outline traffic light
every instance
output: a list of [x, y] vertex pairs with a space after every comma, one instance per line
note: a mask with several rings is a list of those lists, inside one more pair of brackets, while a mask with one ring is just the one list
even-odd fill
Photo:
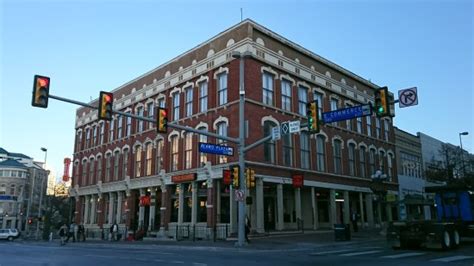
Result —
[[255, 187], [255, 171], [253, 169], [249, 168], [247, 168], [246, 171], [246, 180], [247, 188], [250, 189]]
[[45, 76], [35, 75], [34, 78], [33, 92], [32, 101], [32, 106], [44, 108], [47, 108], [49, 95], [50, 78]]
[[232, 172], [231, 174], [233, 182], [233, 186], [234, 188], [238, 188], [239, 186], [239, 166], [236, 166], [232, 167]]
[[157, 131], [160, 133], [167, 133], [167, 125], [168, 121], [167, 114], [167, 109], [160, 107], [158, 109], [158, 116], [157, 127]]
[[108, 121], [112, 120], [113, 99], [113, 93], [111, 93], [102, 91], [100, 92], [99, 105], [99, 119], [104, 120], [108, 120]]
[[318, 107], [318, 103], [317, 101], [314, 101], [307, 103], [307, 113], [308, 125], [308, 129], [310, 133], [317, 133], [320, 131], [319, 124]]
[[230, 185], [231, 183], [231, 170], [225, 169], [223, 171], [223, 181], [224, 185]]
[[390, 108], [388, 94], [388, 89], [387, 87], [383, 87], [376, 90], [375, 91], [375, 112], [378, 117], [381, 117], [390, 116]]
[[32, 224], [33, 222], [33, 221], [30, 217], [28, 220], [28, 224]]

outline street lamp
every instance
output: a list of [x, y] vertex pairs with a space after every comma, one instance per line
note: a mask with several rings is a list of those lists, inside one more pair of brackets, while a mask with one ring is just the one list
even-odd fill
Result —
[[[44, 184], [44, 178], [42, 174], [41, 177], [41, 185], [39, 205], [38, 212], [38, 218], [41, 217], [42, 213], [42, 204]], [[49, 174], [49, 171], [46, 170], [47, 151], [47, 149], [43, 147], [41, 147], [41, 151], [45, 152], [45, 154], [43, 168], [45, 170], [46, 174], [46, 181]], [[38, 239], [39, 229], [39, 218], [37, 222], [36, 235], [36, 240]]]
[[463, 156], [462, 140], [461, 136], [464, 136], [469, 134], [470, 133], [466, 131], [464, 132], [459, 133], [460, 146], [461, 150], [461, 157], [463, 173], [463, 177], [465, 177], [465, 168]]
[[[240, 187], [239, 189], [245, 192], [246, 188], [244, 173], [245, 166], [244, 151], [245, 146], [244, 129], [244, 106], [245, 96], [244, 73], [244, 59], [250, 57], [251, 57], [252, 53], [248, 51], [242, 53], [238, 51], [232, 51], [232, 58], [240, 59], [239, 74], [239, 143], [238, 147], [239, 153], [239, 181]], [[246, 215], [245, 210], [245, 201], [239, 201], [238, 216], [238, 241], [236, 244], [239, 246], [243, 246], [245, 242], [245, 219]]]

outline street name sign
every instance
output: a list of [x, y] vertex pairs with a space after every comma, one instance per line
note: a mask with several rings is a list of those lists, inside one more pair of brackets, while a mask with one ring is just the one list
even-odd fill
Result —
[[289, 132], [292, 133], [296, 133], [300, 131], [300, 121], [298, 120], [294, 121], [290, 121], [289, 124]]
[[372, 114], [372, 108], [371, 104], [365, 104], [363, 105], [362, 105], [340, 109], [328, 112], [323, 112], [322, 116], [324, 123], [328, 123], [346, 120], [355, 118], [359, 117], [368, 116]]
[[418, 103], [417, 91], [417, 87], [413, 87], [411, 88], [410, 88], [398, 91], [399, 108], [402, 108], [417, 105]]
[[214, 154], [220, 155], [233, 156], [234, 152], [234, 151], [233, 147], [226, 146], [222, 145], [219, 145], [208, 143], [199, 142], [199, 152]]

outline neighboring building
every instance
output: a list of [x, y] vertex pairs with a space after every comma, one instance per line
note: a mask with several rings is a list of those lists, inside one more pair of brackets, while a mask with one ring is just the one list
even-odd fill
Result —
[[431, 217], [430, 203], [433, 203], [425, 193], [426, 181], [424, 175], [422, 159], [422, 145], [419, 137], [399, 129], [395, 127], [395, 135], [396, 153], [398, 172], [399, 192], [399, 197], [400, 203], [399, 208], [400, 216], [400, 220], [410, 220], [423, 218], [429, 220]]
[[[41, 163], [34, 162], [32, 158], [19, 153], [11, 153], [0, 147], [0, 228], [16, 228], [29, 231], [36, 230], [36, 226], [32, 226], [27, 223], [29, 217], [36, 224], [39, 213], [40, 200], [42, 199], [46, 189], [46, 183], [47, 171], [44, 170]], [[27, 229], [30, 225], [30, 230]]]
[[[245, 59], [245, 102], [246, 146], [271, 133], [271, 129], [285, 121], [306, 120], [306, 102], [317, 100], [322, 112], [373, 102], [374, 91], [378, 86], [282, 37], [250, 20], [245, 20], [174, 59], [114, 90], [114, 109], [142, 116], [154, 117], [155, 107], [167, 107], [170, 122], [237, 138], [239, 132], [239, 61], [231, 56], [232, 51], [251, 52], [253, 57]], [[76, 222], [84, 224], [90, 230], [105, 228], [116, 220], [122, 228], [158, 231], [173, 236], [178, 225], [196, 225], [196, 235], [207, 232], [198, 228], [228, 227], [231, 234], [237, 231], [237, 207], [233, 188], [222, 184], [222, 170], [238, 163], [238, 154], [223, 156], [199, 153], [198, 142], [216, 143], [236, 147], [233, 143], [169, 128], [167, 134], [157, 134], [154, 124], [117, 115], [109, 122], [97, 120], [97, 111], [81, 107], [76, 114], [76, 129], [71, 196], [76, 198]], [[304, 228], [332, 227], [336, 223], [349, 223], [350, 211], [358, 211], [363, 224], [371, 227], [397, 217], [396, 203], [385, 200], [398, 194], [397, 171], [392, 119], [371, 116], [321, 126], [321, 133], [310, 135], [304, 127], [298, 134], [283, 135], [281, 140], [267, 142], [248, 151], [245, 156], [246, 167], [254, 168], [257, 177], [256, 188], [249, 191], [252, 202], [247, 207], [253, 230], [261, 233], [265, 231], [297, 229], [299, 220]], [[389, 178], [384, 184], [372, 182], [371, 175], [380, 169]], [[295, 173], [304, 175], [303, 188], [292, 187], [292, 177]]]

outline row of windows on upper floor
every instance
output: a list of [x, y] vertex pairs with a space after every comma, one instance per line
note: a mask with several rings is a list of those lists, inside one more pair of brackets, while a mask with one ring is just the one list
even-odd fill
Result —
[[0, 177], [15, 177], [26, 178], [28, 176], [28, 172], [15, 170], [0, 170]]
[[[381, 170], [389, 176], [393, 176], [393, 153], [382, 149], [377, 150], [374, 146], [367, 148], [364, 144], [358, 145], [354, 142], [348, 143], [347, 154], [343, 154], [344, 141], [335, 137], [330, 143], [324, 134], [317, 134], [315, 146], [311, 147], [309, 133], [303, 130], [299, 136], [299, 146], [294, 145], [294, 138], [290, 135], [285, 135], [282, 139], [281, 145], [277, 145], [273, 140], [264, 144], [264, 159], [266, 163], [332, 173], [363, 177], [370, 177], [377, 170]], [[166, 169], [171, 172], [199, 167], [203, 165], [210, 159], [207, 154], [197, 152], [195, 142], [207, 142], [207, 136], [200, 135], [197, 139], [193, 139], [193, 133], [186, 133], [181, 141], [178, 133], [170, 136], [170, 142], [169, 155], [163, 153], [164, 139], [157, 139], [155, 145], [151, 140], [143, 144], [137, 143], [133, 148], [132, 159], [130, 155], [130, 149], [127, 145], [122, 149], [118, 148], [105, 154], [105, 172], [102, 168], [103, 158], [101, 154], [77, 160], [74, 165], [75, 176], [79, 176], [79, 161], [82, 161], [82, 177], [79, 185], [95, 184], [99, 180], [106, 182], [122, 180], [127, 176], [137, 177], [155, 175], [159, 173], [161, 169]], [[217, 123], [217, 131], [220, 135], [227, 136], [227, 126], [225, 122]], [[264, 133], [271, 132], [271, 128], [277, 126], [272, 122], [267, 120], [264, 124]], [[227, 156], [217, 156], [217, 164], [227, 163]], [[163, 165], [165, 156], [169, 156], [169, 167]], [[193, 165], [196, 154], [198, 158], [197, 165]], [[331, 149], [332, 155], [328, 157], [327, 149]], [[299, 163], [295, 158], [299, 151]], [[225, 144], [225, 142], [218, 140], [218, 144]], [[207, 128], [198, 128], [204, 130]]]
[[[387, 118], [383, 120], [383, 125], [384, 131], [382, 135], [382, 131], [381, 119], [374, 116], [367, 116], [364, 122], [362, 117], [356, 118], [354, 127], [354, 120], [345, 120], [345, 127], [343, 122], [335, 122], [330, 125], [344, 127], [348, 130], [355, 131], [360, 134], [365, 134], [370, 137], [382, 138], [386, 141], [389, 141], [390, 127], [390, 122]], [[105, 138], [105, 123], [99, 123], [101, 124], [86, 128], [84, 133], [82, 129], [78, 129], [76, 151], [104, 144]], [[112, 121], [108, 123], [108, 142], [132, 135], [132, 118], [116, 115]], [[264, 71], [262, 75], [262, 104], [274, 106], [274, 75]], [[281, 79], [281, 109], [291, 112], [293, 111], [292, 105], [293, 99], [292, 87], [292, 82], [285, 79]], [[218, 106], [222, 105], [227, 103], [227, 71], [217, 75], [217, 84]], [[306, 116], [306, 106], [309, 96], [309, 88], [299, 84], [297, 92], [298, 106], [298, 112], [302, 117]], [[208, 80], [198, 83], [199, 91], [199, 112], [203, 113], [208, 110]], [[181, 118], [180, 113], [181, 108], [180, 93], [177, 91], [171, 94], [171, 121], [179, 120]], [[193, 116], [193, 85], [184, 88], [185, 98], [185, 117]], [[144, 105], [138, 105], [135, 109], [135, 114], [139, 116], [145, 116], [152, 119], [154, 118], [154, 101], [149, 101]], [[318, 102], [318, 109], [319, 117], [321, 117], [323, 110], [328, 110], [322, 93], [314, 91], [312, 99]], [[146, 130], [150, 130], [154, 128], [154, 123], [137, 120], [134, 133], [140, 133]], [[339, 99], [332, 97], [329, 102], [331, 111], [339, 109], [341, 106]], [[158, 107], [165, 107], [165, 98], [163, 97], [158, 99], [157, 103]], [[82, 146], [83, 133], [85, 134], [85, 141], [84, 146]], [[375, 118], [375, 130], [372, 122]], [[347, 103], [345, 107], [349, 107], [352, 105]]]
[[[18, 196], [22, 194], [23, 192], [23, 187], [22, 185], [18, 186], [18, 189], [16, 189], [16, 185], [14, 184], [10, 184], [12, 185], [7, 186], [7, 184], [0, 184], [0, 195], [5, 195], [5, 194], [9, 195], [14, 196]], [[9, 193], [7, 194], [7, 188], [9, 188]]]

